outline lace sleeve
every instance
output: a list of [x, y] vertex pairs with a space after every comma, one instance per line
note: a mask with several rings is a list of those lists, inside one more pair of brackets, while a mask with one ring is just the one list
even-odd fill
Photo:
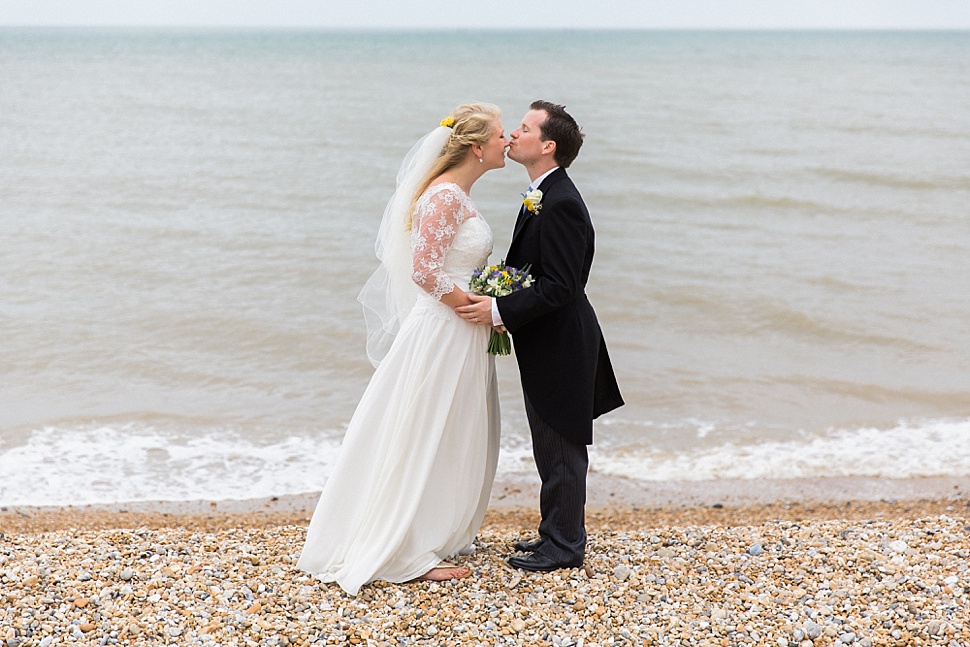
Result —
[[452, 291], [455, 286], [443, 270], [444, 260], [465, 217], [461, 196], [455, 188], [433, 190], [419, 200], [414, 217], [412, 235], [412, 280], [420, 287], [434, 298], [440, 300], [442, 296]]

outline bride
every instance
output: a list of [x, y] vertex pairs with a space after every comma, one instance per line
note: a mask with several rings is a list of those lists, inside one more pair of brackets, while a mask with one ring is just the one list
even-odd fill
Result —
[[487, 170], [504, 167], [507, 142], [496, 105], [462, 104], [410, 150], [399, 172], [396, 191], [386, 207], [376, 246], [381, 265], [361, 292], [368, 332], [367, 353], [376, 369], [345, 434], [338, 461], [324, 488], [312, 518], [297, 567], [356, 596], [361, 586], [373, 581], [447, 580], [470, 576], [471, 570], [445, 561], [470, 546], [483, 520], [496, 468], [500, 433], [500, 419], [493, 357], [485, 352], [490, 328], [463, 321], [453, 309], [471, 302], [466, 292], [473, 270], [484, 264], [492, 250], [492, 232], [468, 196], [472, 186]]

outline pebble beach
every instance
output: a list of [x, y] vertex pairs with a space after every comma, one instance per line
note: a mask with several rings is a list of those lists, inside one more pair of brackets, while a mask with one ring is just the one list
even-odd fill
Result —
[[[534, 506], [522, 505], [512, 496], [522, 488], [505, 486], [496, 493], [473, 554], [456, 560], [472, 568], [473, 576], [453, 582], [373, 583], [351, 598], [335, 585], [324, 585], [295, 569], [314, 497], [242, 503], [140, 504], [76, 508], [4, 508], [0, 513], [0, 635], [5, 647], [65, 645], [525, 645], [582, 646], [659, 645], [815, 647], [845, 645], [927, 645], [970, 646], [970, 510], [966, 493], [958, 487], [946, 496], [909, 499], [645, 504], [628, 500], [629, 492], [615, 506], [595, 503], [612, 495], [600, 490], [588, 512], [589, 547], [585, 567], [535, 575], [505, 565], [512, 542], [530, 535], [539, 520]], [[514, 504], [494, 505], [509, 495]]]

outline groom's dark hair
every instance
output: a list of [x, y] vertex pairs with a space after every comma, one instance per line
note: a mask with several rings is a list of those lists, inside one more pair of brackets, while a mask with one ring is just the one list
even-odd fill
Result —
[[530, 109], [544, 111], [548, 116], [540, 128], [542, 139], [555, 142], [556, 148], [554, 155], [554, 159], [559, 166], [565, 169], [572, 163], [577, 156], [584, 139], [584, 135], [581, 129], [573, 117], [567, 113], [564, 106], [541, 100], [537, 100], [530, 105]]

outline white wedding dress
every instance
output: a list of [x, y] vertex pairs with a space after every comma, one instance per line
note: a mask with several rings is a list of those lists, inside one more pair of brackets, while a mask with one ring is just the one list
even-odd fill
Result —
[[484, 518], [497, 463], [500, 432], [500, 417], [493, 357], [485, 352], [491, 328], [469, 324], [438, 300], [456, 285], [467, 291], [472, 271], [484, 264], [492, 250], [492, 232], [469, 199], [456, 184], [444, 183], [430, 187], [418, 200], [411, 237], [413, 281], [423, 289], [373, 376], [348, 427], [335, 468], [326, 483], [308, 530], [306, 542], [297, 566], [326, 582], [336, 582], [350, 595], [356, 595], [362, 585], [380, 579], [397, 583], [414, 579], [471, 544]]

